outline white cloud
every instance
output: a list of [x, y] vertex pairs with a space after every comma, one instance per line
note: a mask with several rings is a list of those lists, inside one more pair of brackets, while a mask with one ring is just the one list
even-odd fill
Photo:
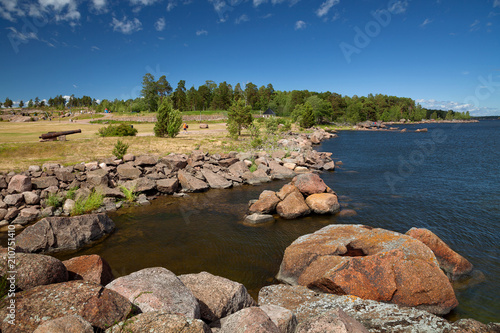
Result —
[[305, 29], [307, 24], [305, 24], [307, 23], [301, 20], [300, 20], [295, 23], [295, 30], [298, 30]]
[[494, 9], [496, 7], [500, 7], [500, 0], [495, 0], [493, 4]]
[[475, 31], [479, 30], [480, 27], [479, 26], [480, 21], [476, 19], [470, 26], [470, 31]]
[[258, 7], [260, 4], [265, 3], [268, 1], [266, 0], [253, 0], [253, 5], [256, 7]]
[[77, 8], [77, 2], [74, 0], [38, 0], [42, 10], [46, 12], [52, 9], [56, 13], [55, 17], [57, 21], [75, 21], [80, 19], [81, 15]]
[[170, 0], [167, 5], [166, 10], [169, 12], [174, 9], [177, 5], [177, 2], [175, 1]]
[[9, 33], [9, 37], [10, 37], [14, 40], [16, 39], [22, 42], [26, 42], [30, 40], [37, 40], [39, 39], [36, 33], [32, 32], [27, 33], [23, 33], [19, 31], [17, 31], [17, 29], [13, 27], [7, 27], [6, 29], [12, 31]]
[[317, 16], [320, 17], [327, 15], [331, 8], [336, 5], [341, 1], [339, 0], [328, 0], [324, 2], [323, 2], [320, 7], [316, 12]]
[[155, 29], [158, 31], [163, 31], [166, 25], [165, 19], [162, 17], [163, 18], [159, 18], [156, 22], [155, 25]]
[[209, 3], [211, 3], [219, 17], [219, 22], [224, 23], [227, 19], [227, 12], [233, 10], [231, 9], [233, 8], [226, 4], [227, 3], [223, 0], [209, 0]]
[[242, 15], [238, 18], [235, 20], [235, 24], [239, 24], [243, 22], [248, 22], [249, 20], [248, 16], [245, 14]]
[[208, 31], [203, 29], [196, 31], [196, 35], [199, 36], [204, 35], [208, 35]]
[[106, 10], [107, 0], [92, 0], [92, 3], [95, 10], [99, 12], [105, 12]]
[[419, 27], [424, 27], [429, 24], [433, 22], [433, 20], [431, 19], [427, 19], [429, 18], [425, 19], [423, 23], [419, 25], [421, 26]]
[[142, 30], [142, 24], [136, 17], [132, 20], [127, 20], [127, 19], [126, 15], [121, 21], [115, 18], [113, 18], [111, 25], [112, 26], [114, 31], [116, 31], [120, 32], [124, 34], [129, 34]]
[[396, 14], [401, 14], [405, 13], [408, 7], [408, 1], [406, 0], [400, 0], [392, 3], [391, 2], [391, 6], [388, 8], [391, 13]]
[[91, 49], [93, 51], [100, 51], [100, 48], [96, 46], [92, 46]]
[[15, 22], [16, 20], [14, 16], [23, 16], [26, 14], [19, 8], [18, 7], [18, 1], [16, 0], [0, 0], [0, 17], [1, 17], [12, 22]]

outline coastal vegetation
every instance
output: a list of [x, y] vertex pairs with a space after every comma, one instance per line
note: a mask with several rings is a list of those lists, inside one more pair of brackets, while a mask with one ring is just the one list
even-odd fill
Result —
[[102, 137], [115, 137], [132, 136], [136, 136], [138, 131], [130, 125], [122, 124], [118, 124], [120, 125], [110, 125], [105, 127], [101, 127], [98, 132], [98, 134]]

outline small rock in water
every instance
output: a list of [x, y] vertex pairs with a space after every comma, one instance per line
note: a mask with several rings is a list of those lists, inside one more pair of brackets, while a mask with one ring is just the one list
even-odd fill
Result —
[[256, 225], [265, 223], [274, 222], [275, 220], [273, 216], [274, 215], [263, 214], [255, 213], [245, 217], [245, 223], [251, 224], [252, 225]]

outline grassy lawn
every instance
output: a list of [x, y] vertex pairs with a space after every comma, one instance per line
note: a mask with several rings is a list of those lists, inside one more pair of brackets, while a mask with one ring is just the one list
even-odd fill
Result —
[[[190, 123], [188, 134], [182, 132], [175, 138], [158, 138], [153, 136], [154, 123], [133, 124], [134, 128], [138, 129], [138, 136], [118, 138], [114, 137], [103, 138], [96, 135], [99, 128], [107, 125], [56, 121], [55, 120], [25, 123], [0, 122], [0, 171], [24, 171], [31, 165], [40, 165], [47, 162], [54, 162], [66, 165], [75, 164], [79, 162], [88, 162], [110, 157], [114, 146], [119, 139], [128, 144], [129, 148], [128, 152], [136, 155], [153, 154], [164, 156], [170, 153], [188, 153], [195, 149], [201, 149], [212, 152], [226, 152], [238, 148], [240, 141], [234, 141], [227, 137], [226, 127], [224, 123], [211, 124], [209, 129], [200, 129], [195, 122]], [[39, 136], [50, 131], [65, 131], [81, 129], [83, 133], [67, 135], [67, 141], [59, 141], [39, 142]]]

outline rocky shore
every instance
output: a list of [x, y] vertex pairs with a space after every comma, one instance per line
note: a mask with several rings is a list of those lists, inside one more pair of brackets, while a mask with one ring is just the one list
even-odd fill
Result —
[[[136, 203], [145, 205], [160, 195], [183, 195], [190, 192], [200, 192], [215, 188], [226, 188], [247, 184], [256, 185], [276, 179], [292, 178], [297, 174], [312, 171], [333, 170], [335, 166], [330, 153], [319, 153], [312, 149], [313, 145], [336, 136], [319, 129], [310, 134], [290, 135], [277, 142], [280, 148], [272, 152], [212, 154], [200, 151], [193, 151], [190, 155], [182, 154], [172, 154], [165, 156], [140, 156], [126, 155], [120, 160], [113, 158], [68, 166], [51, 163], [47, 163], [41, 166], [31, 166], [28, 170], [21, 173], [11, 172], [0, 177], [0, 230], [6, 231], [9, 224], [17, 230], [44, 217], [61, 216], [70, 216], [77, 200], [87, 198], [94, 190], [104, 196], [103, 205], [96, 212], [113, 211], [131, 203], [126, 201], [124, 188], [133, 191], [137, 194]], [[50, 205], [50, 196], [61, 198], [60, 207]], [[73, 197], [68, 196], [73, 191]]]
[[[249, 216], [278, 214], [283, 218], [295, 218], [308, 213], [335, 214], [340, 208], [335, 192], [327, 186], [315, 172], [335, 169], [331, 154], [315, 152], [312, 146], [334, 136], [319, 129], [308, 135], [292, 135], [279, 142], [281, 149], [273, 152], [214, 154], [196, 151], [189, 155], [173, 154], [166, 156], [125, 156], [123, 160], [111, 159], [65, 167], [51, 163], [19, 174], [0, 175], [0, 216], [5, 229], [16, 232], [14, 248], [0, 249], [0, 274], [12, 292], [0, 302], [1, 332], [127, 332], [244, 333], [412, 332], [500, 332], [500, 323], [483, 324], [469, 318], [452, 323], [439, 316], [447, 313], [458, 305], [451, 282], [473, 277], [474, 267], [429, 230], [413, 228], [405, 234], [361, 225], [330, 225], [294, 241], [285, 251], [277, 278], [285, 284], [267, 286], [260, 290], [258, 299], [253, 299], [242, 284], [205, 272], [177, 276], [166, 267], [150, 267], [115, 279], [106, 260], [97, 255], [79, 256], [63, 262], [44, 253], [78, 248], [112, 233], [116, 225], [105, 213], [125, 205], [123, 187], [140, 192], [136, 203], [146, 205], [160, 194], [181, 196], [214, 188], [226, 188], [245, 184], [256, 185], [276, 179], [293, 179], [278, 192], [265, 191], [249, 205]], [[91, 215], [70, 216], [72, 203], [98, 190], [105, 196], [104, 205]], [[46, 205], [49, 195], [58, 193], [66, 199], [61, 208]], [[13, 268], [9, 266], [9, 259], [15, 261], [15, 283], [10, 282]], [[66, 198], [69, 191], [75, 191], [74, 199]]]

